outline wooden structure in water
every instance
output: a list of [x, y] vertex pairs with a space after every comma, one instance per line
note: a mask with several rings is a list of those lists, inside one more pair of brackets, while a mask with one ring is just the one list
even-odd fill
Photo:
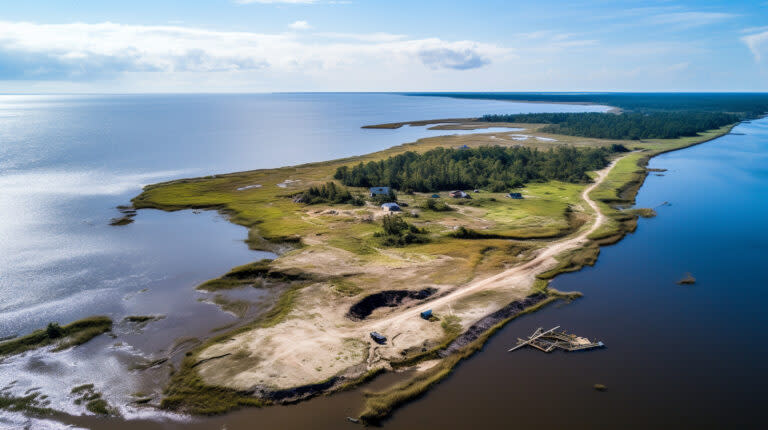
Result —
[[542, 328], [538, 328], [533, 334], [526, 339], [522, 339], [518, 338], [518, 344], [507, 351], [510, 352], [525, 346], [530, 346], [545, 352], [551, 352], [556, 349], [562, 349], [566, 351], [579, 351], [602, 347], [605, 345], [600, 341], [594, 343], [587, 338], [569, 334], [564, 331], [557, 331], [560, 327], [560, 325], [546, 331]]

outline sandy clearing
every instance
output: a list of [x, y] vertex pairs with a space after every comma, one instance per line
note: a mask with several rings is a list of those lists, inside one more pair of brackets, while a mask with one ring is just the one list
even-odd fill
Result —
[[[426, 321], [419, 317], [420, 312], [431, 308], [438, 315], [456, 315], [464, 328], [509, 303], [527, 296], [536, 275], [557, 265], [556, 255], [586, 244], [588, 236], [603, 224], [606, 218], [589, 195], [605, 178], [615, 162], [597, 173], [594, 183], [582, 191], [582, 197], [596, 215], [591, 225], [583, 227], [578, 235], [552, 243], [536, 252], [531, 260], [492, 276], [462, 285], [427, 285], [421, 276], [413, 276], [424, 271], [451, 270], [450, 259], [437, 259], [430, 261], [405, 261], [402, 255], [391, 255], [394, 264], [380, 267], [370, 274], [393, 284], [414, 279], [409, 288], [438, 287], [437, 298], [413, 306], [378, 310], [365, 321], [352, 321], [344, 317], [352, 301], [333, 297], [324, 284], [315, 284], [302, 291], [292, 312], [284, 321], [272, 327], [256, 329], [234, 336], [231, 341], [213, 345], [200, 353], [199, 359], [225, 356], [205, 362], [197, 367], [201, 377], [210, 384], [242, 389], [257, 387], [283, 389], [320, 382], [338, 374], [358, 374], [402, 357], [401, 351], [415, 348], [424, 349], [436, 344], [444, 333], [439, 323]], [[321, 253], [296, 253], [278, 261], [282, 265], [311, 264], [320, 272], [337, 276], [345, 272], [366, 270], [353, 254], [333, 248]], [[388, 336], [387, 345], [375, 345], [368, 336], [372, 330]]]
[[595, 231], [602, 225], [606, 218], [594, 201], [589, 198], [589, 194], [601, 183], [618, 160], [616, 160], [606, 168], [597, 172], [597, 177], [593, 184], [587, 187], [582, 193], [583, 200], [587, 202], [597, 216], [591, 226], [575, 237], [559, 241], [538, 251], [535, 257], [522, 265], [516, 266], [491, 277], [472, 283], [451, 293], [409, 310], [398, 315], [394, 315], [384, 320], [370, 323], [372, 329], [378, 328], [380, 329], [389, 328], [399, 323], [406, 318], [412, 318], [413, 313], [418, 313], [431, 308], [435, 308], [458, 299], [464, 296], [483, 290], [509, 287], [523, 281], [527, 281], [525, 288], [531, 285], [536, 275], [557, 264], [556, 256], [566, 251], [577, 248], [588, 242], [587, 237]]

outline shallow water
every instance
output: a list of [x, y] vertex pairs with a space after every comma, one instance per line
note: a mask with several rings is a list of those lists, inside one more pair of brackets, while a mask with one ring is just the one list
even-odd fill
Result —
[[[669, 169], [660, 176], [651, 174], [637, 196], [638, 207], [657, 207], [658, 217], [640, 220], [638, 230], [616, 245], [603, 248], [596, 266], [558, 277], [551, 285], [563, 291], [582, 291], [586, 296], [569, 304], [561, 303], [515, 320], [493, 337], [482, 351], [460, 365], [453, 374], [420, 399], [403, 407], [383, 425], [384, 429], [443, 428], [447, 429], [520, 427], [525, 428], [636, 428], [762, 428], [765, 383], [768, 379], [765, 306], [768, 276], [762, 267], [768, 259], [768, 231], [762, 226], [768, 215], [768, 119], [740, 125], [734, 131], [745, 135], [730, 135], [690, 148], [653, 158], [649, 167]], [[293, 405], [234, 412], [226, 416], [183, 423], [131, 422], [79, 419], [73, 423], [96, 429], [186, 429], [229, 428], [335, 429], [350, 425], [343, 418], [360, 412], [363, 391], [376, 386]], [[607, 348], [587, 352], [546, 354], [526, 348], [509, 354], [506, 350], [537, 327], [549, 328], [558, 325], [577, 334], [606, 342]], [[684, 286], [675, 284], [688, 271], [698, 279], [695, 285]], [[398, 378], [394, 374], [374, 383], [382, 387]], [[608, 392], [597, 392], [591, 387], [597, 383], [608, 385]]]
[[[550, 105], [400, 96], [391, 94], [278, 94], [266, 95], [80, 96], [0, 96], [0, 338], [29, 332], [53, 321], [66, 322], [96, 314], [110, 315], [117, 323], [114, 339], [105, 336], [65, 353], [33, 352], [0, 362], [0, 388], [17, 379], [15, 394], [37, 386], [50, 397], [53, 406], [76, 414], [83, 410], [72, 406], [67, 387], [93, 382], [113, 402], [120, 405], [131, 392], [157, 390], [168, 373], [165, 367], [143, 372], [130, 371], [131, 366], [168, 354], [176, 338], [209, 336], [212, 329], [233, 323], [237, 318], [208, 303], [212, 297], [194, 290], [194, 286], [241, 264], [275, 255], [248, 250], [243, 242], [248, 232], [213, 213], [140, 211], [133, 224], [117, 227], [107, 225], [110, 219], [121, 215], [114, 207], [126, 203], [140, 191], [142, 185], [170, 179], [249, 169], [276, 167], [367, 153], [430, 136], [473, 133], [465, 130], [431, 131], [424, 127], [405, 127], [395, 130], [360, 129], [362, 125], [434, 118], [472, 117], [488, 113], [606, 110], [599, 106]], [[233, 293], [236, 299], [251, 301], [251, 316], [267, 307], [276, 292], [251, 289]], [[142, 329], [121, 322], [124, 315], [164, 315]], [[142, 410], [124, 409], [128, 417], [142, 416]], [[14, 420], [0, 415], [0, 427]], [[511, 131], [496, 127], [478, 132]]]
[[134, 224], [122, 227], [107, 226], [109, 219], [120, 215], [114, 208], [139, 193], [141, 185], [168, 179], [259, 168], [276, 167], [367, 153], [428, 136], [473, 133], [469, 131], [430, 131], [423, 127], [406, 127], [396, 130], [363, 130], [362, 125], [428, 118], [465, 117], [491, 112], [604, 110], [604, 107], [581, 107], [415, 97], [386, 94], [280, 94], [266, 95], [82, 96], [0, 96], [0, 287], [0, 338], [31, 330], [50, 320], [66, 321], [98, 312], [113, 313], [122, 307], [116, 297], [147, 288], [160, 277], [187, 277], [174, 283], [187, 286], [221, 273], [223, 268], [271, 255], [249, 252], [242, 245], [229, 246], [231, 241], [245, 238], [244, 229], [222, 222], [210, 224], [211, 216], [163, 215], [141, 211]]

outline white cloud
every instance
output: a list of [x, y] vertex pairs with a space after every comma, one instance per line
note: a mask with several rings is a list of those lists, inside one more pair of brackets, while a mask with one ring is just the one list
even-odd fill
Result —
[[346, 39], [364, 42], [391, 42], [408, 38], [404, 35], [379, 32], [375, 33], [351, 33], [329, 32], [319, 32], [313, 34], [313, 36], [331, 39]]
[[768, 26], [761, 26], [757, 27], [749, 27], [741, 30], [741, 33], [754, 33], [759, 32], [768, 31]]
[[434, 69], [465, 70], [484, 66], [496, 57], [507, 55], [509, 50], [496, 45], [469, 41], [446, 41], [438, 38], [416, 39], [379, 33], [367, 35], [324, 34], [330, 39], [321, 44], [311, 33], [285, 33], [273, 34], [215, 31], [191, 27], [127, 25], [108, 22], [104, 23], [38, 24], [26, 22], [0, 22], [0, 80], [28, 79], [35, 80], [81, 80], [113, 76], [128, 72], [152, 72], [181, 73], [263, 71], [300, 71], [309, 73], [354, 65], [400, 67], [419, 65]]
[[290, 24], [289, 27], [290, 28], [294, 30], [307, 30], [311, 28], [311, 27], [307, 21], [302, 20], [298, 20]]
[[754, 57], [756, 62], [761, 62], [765, 57], [768, 53], [768, 30], [763, 32], [754, 34], [742, 37], [741, 39], [748, 47], [752, 53]]

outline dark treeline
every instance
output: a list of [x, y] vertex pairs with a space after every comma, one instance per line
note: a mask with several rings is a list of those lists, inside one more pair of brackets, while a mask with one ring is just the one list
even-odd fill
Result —
[[758, 117], [768, 113], [768, 93], [569, 93], [476, 93], [405, 93], [414, 96], [437, 96], [470, 99], [483, 99], [517, 101], [557, 102], [598, 104], [619, 107], [626, 111], [643, 112], [726, 112], [738, 114], [742, 119]]
[[426, 234], [426, 230], [420, 229], [413, 225], [408, 223], [400, 216], [389, 214], [382, 217], [382, 224], [383, 230], [378, 232], [374, 233], [374, 237], [380, 238], [383, 246], [404, 246], [416, 243], [427, 243], [429, 240]]
[[550, 133], [599, 138], [622, 139], [634, 140], [639, 139], [669, 139], [687, 136], [694, 136], [703, 131], [718, 128], [739, 121], [739, 117], [733, 114], [710, 112], [656, 112], [654, 113], [625, 113], [617, 115], [601, 113], [543, 113], [500, 115], [485, 115], [479, 120], [491, 122], [543, 123], [551, 125], [544, 127], [541, 131]]
[[612, 152], [627, 150], [622, 145], [615, 145], [610, 148], [577, 149], [573, 147], [560, 146], [547, 151], [541, 151], [525, 147], [503, 147], [499, 146], [462, 149], [450, 149], [438, 148], [423, 153], [407, 152], [384, 160], [358, 164], [352, 167], [344, 166], [338, 168], [334, 177], [345, 185], [359, 187], [387, 186], [406, 191], [433, 192], [442, 190], [484, 188], [498, 193], [534, 181], [557, 180], [571, 182], [589, 182], [587, 172], [605, 167], [608, 163], [607, 157]]
[[328, 182], [322, 185], [311, 187], [302, 193], [295, 197], [295, 201], [299, 203], [312, 204], [322, 204], [326, 203], [335, 204], [352, 204], [357, 206], [361, 206], [365, 204], [364, 200], [358, 196], [353, 196], [346, 188], [338, 186], [333, 182]]

